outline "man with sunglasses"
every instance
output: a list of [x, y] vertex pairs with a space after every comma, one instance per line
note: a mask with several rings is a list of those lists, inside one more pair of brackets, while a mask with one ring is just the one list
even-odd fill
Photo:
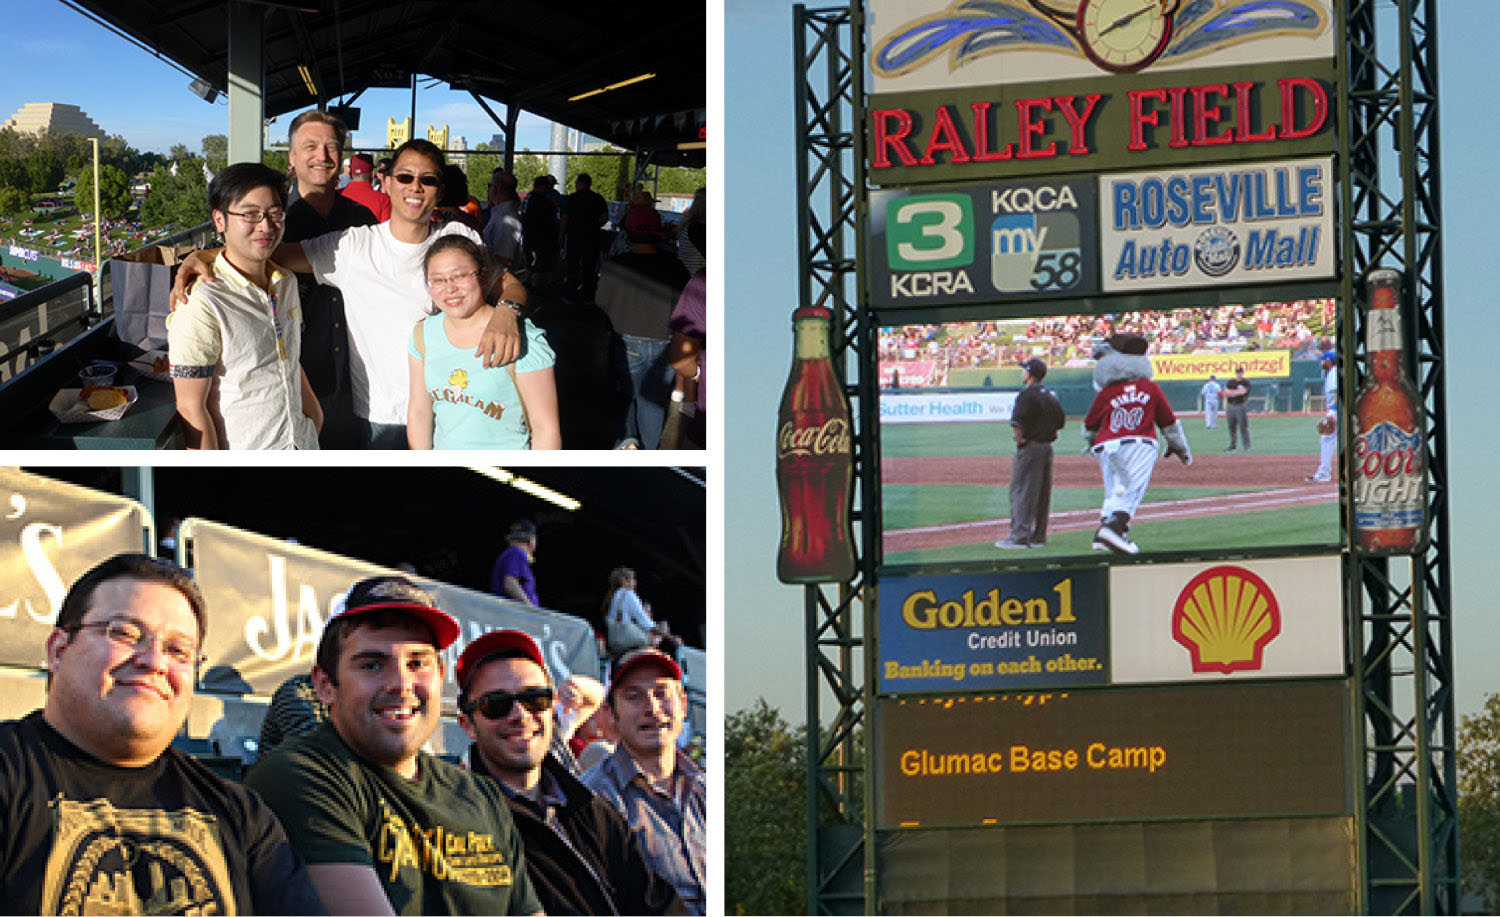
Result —
[[196, 285], [186, 304], [168, 318], [168, 346], [170, 371], [189, 449], [317, 449], [322, 410], [299, 360], [301, 340], [300, 298], [295, 276], [270, 259], [281, 240], [286, 219], [286, 188], [282, 174], [260, 163], [237, 163], [222, 170], [209, 185], [208, 194], [213, 222], [226, 244], [214, 263], [221, 283]]
[[582, 783], [621, 812], [637, 838], [652, 869], [671, 883], [692, 913], [704, 914], [706, 870], [706, 789], [702, 771], [676, 747], [687, 716], [681, 669], [673, 658], [657, 650], [644, 648], [624, 653], [616, 663], [606, 697], [606, 705], [617, 725], [620, 741], [614, 753], [581, 776]]
[[289, 837], [308, 862], [308, 872], [330, 914], [531, 914], [541, 910], [526, 870], [522, 844], [499, 788], [422, 750], [439, 724], [443, 670], [441, 652], [459, 636], [459, 625], [420, 587], [400, 576], [374, 576], [355, 583], [323, 630], [311, 673], [320, 698], [329, 708], [329, 717], [315, 732], [289, 740], [255, 765], [246, 779], [281, 817]]
[[555, 691], [540, 648], [530, 636], [519, 630], [505, 629], [488, 632], [466, 646], [458, 661], [455, 672], [459, 686], [460, 725], [474, 742], [467, 757], [471, 771], [492, 778], [502, 789], [524, 843], [530, 877], [548, 914], [681, 914], [687, 912], [671, 885], [652, 871], [627, 824], [616, 810], [583, 786], [556, 753]]
[[[321, 283], [337, 285], [343, 293], [350, 345], [350, 366], [356, 430], [355, 445], [364, 448], [405, 449], [408, 441], [405, 428], [410, 390], [406, 347], [413, 325], [425, 318], [431, 303], [421, 262], [429, 246], [443, 234], [460, 233], [482, 245], [481, 235], [458, 221], [436, 226], [431, 217], [442, 195], [444, 158], [441, 149], [420, 138], [407, 141], [395, 150], [391, 219], [372, 226], [360, 226], [281, 246], [273, 253], [277, 263], [296, 271], [311, 271]], [[525, 288], [512, 274], [502, 273], [496, 307], [475, 353], [486, 368], [514, 362], [520, 354], [519, 316], [526, 300]], [[214, 279], [212, 249], [188, 255], [179, 269], [170, 298], [179, 302], [196, 278]]]
[[223, 779], [169, 745], [187, 718], [206, 622], [203, 597], [187, 573], [175, 565], [136, 553], [108, 558], [81, 576], [66, 594], [45, 647], [49, 686], [43, 708], [17, 721], [0, 723], [0, 898], [7, 913], [262, 913], [323, 914], [307, 871], [270, 809], [254, 793]]

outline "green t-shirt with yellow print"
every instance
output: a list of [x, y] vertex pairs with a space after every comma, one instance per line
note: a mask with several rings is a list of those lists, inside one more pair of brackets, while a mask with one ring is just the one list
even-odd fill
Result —
[[313, 732], [285, 743], [251, 769], [244, 782], [260, 794], [280, 818], [289, 839], [308, 863], [360, 863], [374, 868], [396, 914], [532, 914], [542, 910], [526, 872], [521, 842], [498, 786], [459, 768], [420, 752], [417, 778], [411, 781], [390, 768], [369, 763], [350, 750], [329, 722]]

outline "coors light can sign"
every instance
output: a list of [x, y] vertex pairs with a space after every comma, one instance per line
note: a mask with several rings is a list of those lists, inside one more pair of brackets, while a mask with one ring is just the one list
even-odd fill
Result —
[[1367, 278], [1366, 352], [1368, 375], [1355, 403], [1355, 425], [1353, 485], [1355, 544], [1362, 553], [1378, 555], [1413, 553], [1423, 549], [1426, 524], [1427, 484], [1418, 397], [1405, 372], [1405, 351], [1398, 304], [1402, 276], [1394, 270], [1374, 270]]
[[779, 410], [777, 438], [777, 475], [782, 525], [776, 572], [782, 583], [846, 582], [854, 577], [855, 561], [849, 509], [852, 465], [852, 439], [848, 405], [830, 358], [829, 333], [831, 314], [825, 307], [807, 306], [794, 312], [795, 358]]

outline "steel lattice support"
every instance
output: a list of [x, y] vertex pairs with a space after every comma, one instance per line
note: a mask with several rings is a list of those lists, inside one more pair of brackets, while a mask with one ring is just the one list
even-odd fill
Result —
[[1356, 319], [1351, 344], [1363, 353], [1363, 310], [1348, 307], [1364, 299], [1360, 280], [1371, 267], [1397, 268], [1405, 277], [1402, 308], [1414, 358], [1408, 369], [1422, 396], [1430, 487], [1429, 548], [1418, 558], [1356, 561], [1351, 580], [1358, 610], [1353, 638], [1363, 655], [1356, 669], [1365, 781], [1360, 796], [1365, 816], [1360, 850], [1366, 881], [1365, 909], [1372, 913], [1457, 913], [1459, 906], [1457, 788], [1452, 683], [1446, 409], [1443, 379], [1442, 281], [1435, 0], [1357, 0], [1348, 5], [1343, 55], [1344, 89], [1344, 289], [1345, 315]]
[[[860, 540], [858, 579], [831, 589], [810, 585], [805, 591], [807, 663], [808, 783], [808, 880], [810, 913], [860, 913], [873, 898], [868, 883], [873, 881], [872, 851], [864, 842], [868, 757], [861, 751], [870, 681], [864, 637], [869, 631], [861, 586], [872, 578], [877, 547], [871, 543], [879, 531], [877, 506], [870, 505], [868, 479], [878, 468], [877, 406], [872, 381], [862, 380], [859, 386], [846, 386], [853, 408], [855, 503], [854, 519]], [[795, 90], [799, 127], [796, 146], [800, 303], [822, 305], [832, 312], [832, 353], [836, 372], [847, 381], [851, 355], [857, 368], [861, 352], [873, 352], [874, 331], [859, 322], [855, 255], [861, 238], [855, 211], [863, 181], [862, 137], [853, 115], [861, 81], [857, 12], [847, 8], [815, 10], [794, 6], [794, 53], [798, 69]], [[837, 708], [827, 729], [820, 729], [823, 692], [830, 693]]]

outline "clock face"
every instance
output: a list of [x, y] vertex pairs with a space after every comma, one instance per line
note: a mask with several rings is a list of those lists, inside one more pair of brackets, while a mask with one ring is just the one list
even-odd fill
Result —
[[1085, 53], [1101, 68], [1114, 72], [1130, 72], [1144, 68], [1159, 57], [1165, 49], [1172, 32], [1172, 19], [1164, 12], [1160, 0], [1082, 0], [1078, 13], [1078, 35]]

